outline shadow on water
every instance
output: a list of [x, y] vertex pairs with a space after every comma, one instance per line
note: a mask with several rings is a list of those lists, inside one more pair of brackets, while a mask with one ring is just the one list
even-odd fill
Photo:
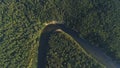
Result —
[[44, 33], [42, 33], [40, 38], [38, 52], [38, 68], [46, 68], [47, 61], [46, 58], [47, 53], [49, 49], [48, 43], [49, 37], [48, 39], [49, 35], [50, 34]]
[[[91, 45], [97, 45], [95, 46], [100, 48], [105, 52], [106, 52], [107, 55], [111, 56], [113, 60], [118, 60], [114, 58], [117, 58], [115, 57], [116, 55], [116, 50], [112, 50], [112, 52], [110, 47], [109, 49], [109, 43], [108, 43], [105, 41], [104, 40], [99, 34], [99, 33], [92, 32], [88, 34], [85, 38], [88, 40], [91, 40], [88, 42], [92, 42], [90, 43], [94, 42], [95, 43]], [[100, 42], [101, 42], [101, 43], [100, 44]]]
[[[119, 64], [114, 63], [111, 59], [111, 58], [104, 54], [105, 53], [100, 50], [98, 49], [100, 48], [90, 47], [90, 46], [89, 42], [88, 42], [83, 39], [78, 37], [78, 33], [76, 31], [72, 30], [71, 31], [68, 27], [67, 29], [64, 25], [51, 24], [51, 25], [46, 26], [43, 31], [40, 38], [38, 52], [38, 68], [46, 68], [47, 60], [47, 53], [49, 49], [48, 41], [49, 41], [50, 34], [56, 31], [56, 29], [60, 29], [72, 36], [79, 44], [84, 45], [82, 47], [92, 54], [97, 59], [101, 62], [105, 64], [105, 65], [109, 67], [106, 68], [119, 68], [120, 67]], [[99, 42], [102, 42], [101, 38], [100, 40], [99, 38]], [[99, 37], [99, 35], [95, 35], [98, 37]], [[93, 36], [93, 33], [92, 34]]]
[[71, 34], [69, 35], [76, 37], [77, 35], [76, 36], [77, 33], [76, 32], [71, 30], [67, 28], [63, 25], [59, 25], [61, 24], [57, 25], [49, 25], [46, 27], [44, 29], [40, 37], [39, 43], [38, 54], [38, 66], [37, 64], [38, 67], [36, 68], [46, 68], [47, 60], [47, 53], [49, 50], [49, 43], [48, 45], [50, 34], [54, 32], [55, 32], [56, 29], [61, 29], [66, 32], [69, 33]]
[[37, 68], [46, 68], [47, 60], [47, 53], [49, 50], [49, 43], [48, 45], [50, 35], [54, 30], [55, 32], [55, 29], [59, 28], [57, 27], [51, 28], [55, 25], [50, 25], [45, 28], [44, 29], [40, 37], [39, 43], [38, 54], [38, 63]]

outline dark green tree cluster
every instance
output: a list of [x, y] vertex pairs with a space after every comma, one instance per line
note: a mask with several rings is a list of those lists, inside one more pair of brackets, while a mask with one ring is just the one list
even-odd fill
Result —
[[45, 67], [50, 68], [104, 68], [101, 64], [97, 62], [94, 58], [90, 57], [90, 55], [85, 52], [84, 49], [82, 49], [80, 45], [77, 43], [71, 38], [67, 35], [63, 33], [54, 33], [50, 36], [49, 45], [50, 47], [48, 52], [47, 55], [47, 66]]
[[40, 30], [42, 26], [39, 19], [34, 15], [34, 1], [28, 0], [29, 1], [22, 0], [18, 1], [20, 0], [0, 0], [0, 67], [3, 68], [27, 68], [27, 66], [29, 66], [30, 61], [35, 55], [36, 51], [33, 49], [35, 48], [39, 45], [37, 39], [40, 34]]
[[65, 25], [66, 25], [70, 28], [75, 30], [79, 32], [80, 37], [82, 37], [87, 40], [93, 45], [97, 47], [100, 47], [103, 51], [114, 59], [118, 61], [120, 60], [120, 39], [120, 19], [120, 12], [119, 7], [120, 1], [118, 0], [117, 1], [111, 0], [74, 0], [76, 1], [70, 0], [45, 0], [43, 5], [42, 8], [43, 8], [39, 14], [40, 14], [40, 18], [42, 22], [54, 20], [60, 21], [64, 21]]
[[119, 6], [120, 2], [119, 0], [74, 0], [0, 0], [0, 67], [7, 67], [9, 66], [18, 67], [22, 66], [25, 67], [28, 65], [29, 61], [26, 61], [29, 56], [30, 58], [31, 52], [33, 51], [29, 51], [31, 48], [37, 45], [37, 41], [36, 40], [39, 36], [39, 32], [42, 26], [42, 23], [55, 20], [58, 21], [64, 21], [66, 26], [79, 32], [80, 32], [80, 37], [82, 37], [89, 41], [90, 42], [95, 46], [102, 48], [104, 52], [105, 52], [114, 59], [117, 59], [115, 60], [120, 61], [120, 23], [120, 10]]

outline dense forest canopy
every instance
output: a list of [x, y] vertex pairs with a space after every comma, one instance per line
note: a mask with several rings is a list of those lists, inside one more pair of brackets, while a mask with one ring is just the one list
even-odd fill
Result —
[[58, 68], [56, 67], [61, 68], [104, 68], [104, 66], [96, 61], [96, 60], [87, 53], [82, 48], [79, 44], [75, 42], [73, 38], [72, 38], [63, 32], [61, 33], [54, 32], [56, 33], [51, 34], [49, 42], [49, 50], [47, 54], [47, 62], [46, 67], [49, 68]]
[[68, 27], [77, 31], [80, 33], [79, 36], [89, 41], [94, 46], [99, 47], [110, 56], [114, 59], [120, 62], [120, 22], [120, 10], [119, 6], [120, 2], [119, 0], [74, 0], [0, 0], [0, 67], [13, 67], [11, 68], [18, 67], [25, 67], [29, 65], [30, 61], [30, 60], [35, 55], [29, 56], [32, 54], [37, 53], [37, 51], [31, 51], [34, 50], [38, 50], [34, 48], [36, 48], [39, 46], [38, 39], [40, 35], [41, 28], [44, 27], [43, 24], [45, 22], [54, 21], [52, 20], [59, 21], [64, 21], [64, 24]]

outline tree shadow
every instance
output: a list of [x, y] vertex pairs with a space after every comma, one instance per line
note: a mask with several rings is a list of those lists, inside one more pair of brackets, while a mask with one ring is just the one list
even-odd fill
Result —
[[47, 60], [47, 56], [46, 58], [47, 54], [47, 53], [49, 49], [49, 45], [48, 44], [49, 39], [48, 36], [49, 38], [49, 34], [43, 32], [41, 35], [39, 43], [38, 54], [38, 66], [37, 64], [38, 68], [46, 68]]
[[99, 33], [92, 32], [88, 34], [85, 38], [85, 39], [89, 40], [90, 44], [91, 42], [93, 46], [94, 44], [94, 48], [95, 47], [101, 48], [104, 52], [106, 52], [107, 55], [111, 57], [112, 57], [113, 60], [116, 60], [115, 54], [116, 56], [116, 50], [112, 50], [112, 52], [109, 44], [109, 42], [108, 44], [105, 40], [104, 42], [104, 38], [102, 38], [99, 34]]
[[[46, 68], [47, 64], [47, 52], [49, 51], [49, 47], [50, 48], [48, 43], [49, 41], [50, 34], [56, 31], [56, 29], [60, 29], [64, 31], [70, 35], [74, 38], [78, 38], [78, 33], [76, 31], [72, 30], [70, 30], [70, 29], [65, 27], [64, 25], [59, 25], [61, 24], [56, 25], [52, 24], [54, 25], [50, 25], [46, 26], [41, 34], [39, 44], [40, 45], [38, 49], [38, 68]], [[98, 48], [103, 48], [104, 53], [105, 51], [110, 57], [111, 55], [113, 59], [115, 56], [116, 51], [114, 51], [110, 52], [110, 48], [108, 48], [109, 44], [103, 40], [105, 39], [103, 38], [99, 35], [99, 33], [92, 32], [88, 34], [85, 39], [90, 40], [89, 42], [92, 43], [93, 42], [95, 43], [91, 45], [99, 45], [98, 46]], [[81, 41], [83, 41], [83, 39], [78, 39]], [[96, 46], [92, 46], [94, 47]]]
[[38, 61], [37, 68], [46, 68], [47, 62], [47, 53], [49, 50], [49, 46], [48, 41], [49, 43], [49, 38], [51, 34], [52, 33], [58, 28], [60, 28], [54, 25], [49, 25], [45, 27], [41, 34], [39, 41], [38, 54]]

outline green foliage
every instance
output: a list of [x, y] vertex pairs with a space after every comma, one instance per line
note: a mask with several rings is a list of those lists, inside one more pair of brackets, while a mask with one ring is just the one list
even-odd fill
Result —
[[120, 45], [120, 30], [120, 19], [119, 21], [120, 16], [120, 12], [119, 7], [120, 1], [118, 0], [117, 1], [111, 0], [77, 0], [76, 1], [70, 0], [47, 0], [49, 1], [45, 1], [43, 7], [42, 5], [43, 10], [41, 10], [40, 17], [40, 18], [42, 22], [54, 20], [60, 21], [64, 21], [65, 23], [68, 27], [77, 31], [80, 33], [79, 35], [90, 42], [93, 46], [100, 47], [104, 52], [117, 61], [119, 61], [120, 59]]
[[[37, 53], [33, 48], [32, 50], [34, 50], [33, 52], [30, 50], [35, 46], [36, 49], [38, 45], [36, 39], [39, 38], [41, 28], [43, 27], [42, 24], [43, 22], [55, 20], [58, 21], [64, 21], [66, 26], [79, 32], [80, 32], [80, 37], [82, 37], [89, 41], [90, 42], [95, 46], [102, 48], [107, 54], [118, 61], [120, 60], [120, 22], [120, 10], [119, 6], [120, 2], [119, 0], [72, 0], [0, 0], [0, 67], [7, 67], [9, 66], [10, 68], [19, 67], [27, 67], [30, 61], [30, 59], [34, 56], [29, 56], [32, 54], [30, 53]], [[70, 64], [67, 65], [70, 66]]]
[[77, 43], [71, 38], [65, 34], [63, 33], [55, 33], [50, 36], [49, 44], [50, 48], [47, 54], [47, 67], [50, 68], [48, 67], [53, 68], [104, 68], [101, 64], [97, 62], [94, 58], [90, 57], [90, 55], [85, 52], [78, 43]]
[[[0, 4], [0, 7], [3, 7], [1, 8], [0, 9], [0, 67], [5, 68], [27, 68], [25, 67], [29, 66], [30, 61], [36, 53], [36, 49], [35, 51], [33, 48], [37, 49], [36, 47], [39, 45], [37, 39], [38, 37], [39, 39], [40, 31], [40, 30], [42, 27], [41, 23], [40, 23], [38, 18], [35, 18], [34, 13], [33, 15], [34, 10], [28, 9], [31, 8], [31, 5], [25, 3], [28, 3], [28, 1], [24, 2], [25, 1], [18, 2], [6, 0]], [[25, 7], [25, 4], [27, 5]], [[33, 6], [32, 8], [34, 8]]]

